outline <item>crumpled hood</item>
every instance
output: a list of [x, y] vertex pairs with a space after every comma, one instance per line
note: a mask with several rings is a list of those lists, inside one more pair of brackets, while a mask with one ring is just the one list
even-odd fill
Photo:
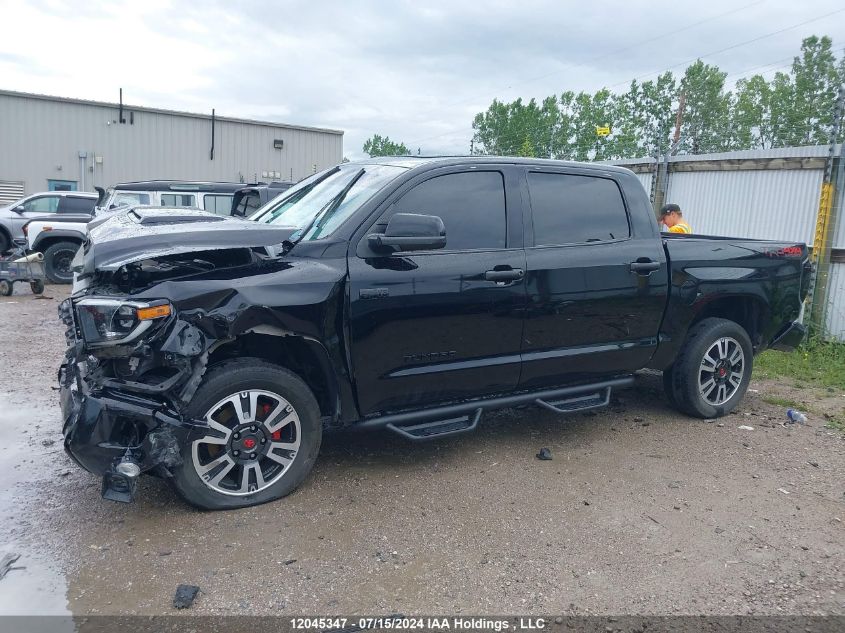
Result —
[[176, 208], [143, 207], [130, 209], [89, 224], [88, 239], [73, 261], [74, 272], [89, 274], [95, 271], [113, 271], [129, 263], [157, 257], [205, 250], [269, 247], [282, 244], [296, 229], [292, 227], [270, 225], [233, 217], [223, 217], [205, 211]]

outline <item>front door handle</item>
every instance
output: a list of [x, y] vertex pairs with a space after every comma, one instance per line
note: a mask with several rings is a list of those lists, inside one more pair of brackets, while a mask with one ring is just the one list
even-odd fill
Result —
[[503, 282], [514, 281], [522, 279], [524, 275], [524, 269], [517, 269], [509, 268], [498, 270], [500, 269], [489, 270], [484, 273], [484, 279], [488, 281]]
[[631, 262], [630, 267], [631, 272], [647, 276], [653, 272], [659, 270], [661, 266], [660, 262], [655, 261], [645, 258], [641, 258], [634, 262]]

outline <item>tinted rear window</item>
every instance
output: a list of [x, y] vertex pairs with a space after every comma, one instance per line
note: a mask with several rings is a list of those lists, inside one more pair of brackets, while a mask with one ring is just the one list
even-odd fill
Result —
[[630, 233], [627, 215], [621, 193], [616, 183], [610, 179], [595, 177], [563, 174], [530, 172], [528, 177], [534, 228], [535, 245], [552, 245], [608, 241], [628, 237]]
[[91, 214], [96, 203], [96, 199], [77, 197], [67, 196], [60, 199], [58, 209], [59, 213], [80, 213]]

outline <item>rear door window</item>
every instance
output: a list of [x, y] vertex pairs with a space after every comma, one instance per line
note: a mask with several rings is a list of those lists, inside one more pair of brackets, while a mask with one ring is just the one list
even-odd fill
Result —
[[630, 234], [628, 218], [622, 196], [618, 186], [612, 179], [598, 177], [544, 172], [529, 172], [528, 179], [533, 222], [535, 245], [561, 245], [610, 241], [627, 238]]
[[437, 176], [414, 187], [393, 204], [387, 215], [381, 222], [385, 224], [394, 213], [411, 213], [438, 216], [443, 220], [446, 230], [446, 250], [502, 249], [506, 247], [507, 233], [504, 181], [501, 171], [471, 171]]
[[59, 213], [71, 213], [92, 214], [97, 199], [71, 196], [66, 196], [59, 199], [58, 210]]
[[196, 207], [196, 199], [194, 194], [172, 193], [161, 193], [160, 196], [161, 206], [180, 207]]
[[203, 206], [205, 210], [220, 215], [228, 216], [231, 215], [232, 207], [233, 195], [209, 194], [205, 194], [203, 197]]

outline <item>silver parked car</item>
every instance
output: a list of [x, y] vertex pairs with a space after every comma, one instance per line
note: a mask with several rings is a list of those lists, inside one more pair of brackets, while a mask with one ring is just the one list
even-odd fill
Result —
[[23, 226], [36, 217], [42, 218], [51, 214], [93, 214], [93, 210], [98, 198], [97, 194], [93, 193], [73, 191], [51, 191], [40, 193], [32, 194], [4, 207], [0, 207], [0, 254], [4, 253], [12, 247], [14, 241], [24, 239]]

